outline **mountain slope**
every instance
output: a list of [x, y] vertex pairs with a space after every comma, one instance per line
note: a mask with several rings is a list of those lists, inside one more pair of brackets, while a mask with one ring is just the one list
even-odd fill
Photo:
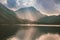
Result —
[[42, 14], [33, 7], [25, 7], [27, 8], [22, 8], [16, 11], [16, 14], [19, 15], [20, 18], [31, 20], [35, 20], [34, 21], [39, 19], [40, 18], [46, 16]]
[[19, 24], [23, 23], [27, 23], [30, 22], [24, 19], [20, 19], [15, 15], [17, 14], [12, 11], [8, 9], [4, 6], [1, 4], [0, 5], [0, 24]]
[[17, 17], [16, 19], [16, 14], [12, 11], [8, 9], [4, 6], [1, 4], [0, 5], [0, 24], [12, 23], [16, 22], [17, 20], [16, 21]]

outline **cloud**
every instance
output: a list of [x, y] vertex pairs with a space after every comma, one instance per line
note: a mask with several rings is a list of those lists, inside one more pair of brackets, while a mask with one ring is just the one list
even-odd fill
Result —
[[[55, 6], [52, 0], [37, 0], [37, 3], [38, 7], [41, 11], [41, 8], [44, 10], [49, 11], [53, 11], [55, 7]], [[39, 7], [40, 7], [40, 8], [39, 8]]]
[[0, 3], [5, 4], [7, 4], [7, 0], [0, 0]]
[[54, 0], [56, 4], [57, 2], [57, 4], [60, 3], [60, 0]]
[[[52, 14], [52, 15], [56, 14], [60, 14], [60, 6], [57, 5], [54, 1], [55, 0], [36, 0], [36, 2], [34, 6], [35, 7], [41, 12], [44, 14], [50, 14], [48, 15]], [[59, 5], [60, 5], [60, 4], [59, 3]]]

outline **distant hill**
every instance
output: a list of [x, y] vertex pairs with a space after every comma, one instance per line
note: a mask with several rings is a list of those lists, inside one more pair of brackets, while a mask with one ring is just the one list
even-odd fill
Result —
[[46, 16], [42, 14], [37, 10], [33, 7], [24, 7], [26, 8], [22, 8], [16, 11], [16, 15], [17, 13], [20, 17], [21, 18], [27, 19], [29, 20], [33, 19], [31, 20], [38, 20], [38, 19], [43, 17]]
[[42, 18], [37, 21], [38, 24], [60, 24], [60, 15], [58, 16], [47, 16]]

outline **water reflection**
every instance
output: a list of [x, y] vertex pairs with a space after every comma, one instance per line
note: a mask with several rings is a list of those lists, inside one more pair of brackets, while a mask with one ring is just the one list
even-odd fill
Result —
[[[22, 25], [24, 26], [20, 25], [15, 25], [9, 24], [11, 25], [0, 25], [0, 33], [1, 31], [0, 35], [0, 39], [5, 40], [7, 37], [7, 40], [41, 40], [42, 37], [40, 36], [43, 36], [48, 35], [46, 36], [50, 38], [48, 39], [45, 40], [49, 40], [51, 38], [51, 40], [56, 40], [54, 39], [51, 37], [50, 37], [50, 35], [54, 37], [55, 37], [55, 35], [59, 37], [60, 38], [59, 35], [60, 37], [60, 27], [58, 26], [46, 26], [42, 25], [40, 26], [33, 26], [30, 24], [24, 25], [26, 26]], [[30, 27], [30, 25], [31, 25], [31, 26]], [[60, 40], [60, 39], [59, 39], [59, 40]]]
[[[47, 26], [22, 26], [22, 28], [20, 28], [20, 31], [19, 29], [15, 35], [15, 37], [19, 38], [17, 39], [16, 40], [20, 39], [18, 40], [45, 40], [43, 39], [49, 40], [60, 40], [60, 27], [51, 26], [53, 27]], [[13, 37], [11, 40], [14, 39]], [[48, 38], [49, 39], [47, 39], [47, 38]]]

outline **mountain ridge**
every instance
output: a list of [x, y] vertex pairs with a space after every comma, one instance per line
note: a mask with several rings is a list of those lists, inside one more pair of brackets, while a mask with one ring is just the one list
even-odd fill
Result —
[[[25, 8], [22, 8], [16, 11], [16, 14], [19, 14], [22, 15], [22, 16], [24, 19], [30, 19], [28, 18], [29, 16], [32, 17], [33, 20], [38, 20], [39, 18], [46, 16], [47, 16], [42, 14], [37, 10], [34, 7], [25, 7]], [[28, 15], [30, 15], [28, 16]], [[24, 16], [24, 17], [23, 16]], [[31, 19], [31, 18], [30, 18]]]

